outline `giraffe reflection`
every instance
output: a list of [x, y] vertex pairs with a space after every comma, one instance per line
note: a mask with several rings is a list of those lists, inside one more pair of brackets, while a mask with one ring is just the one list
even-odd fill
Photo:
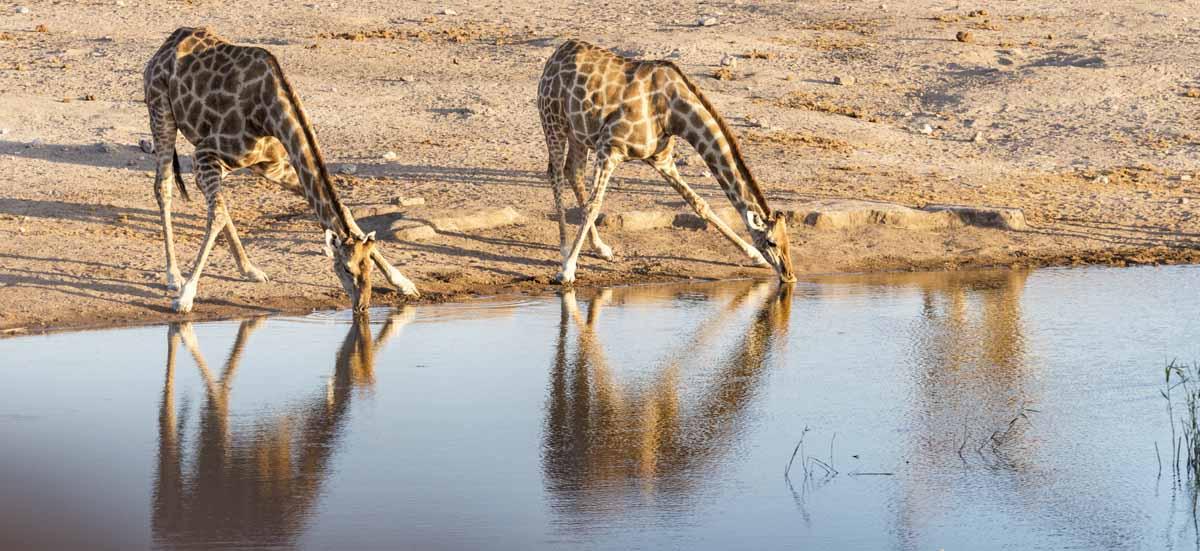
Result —
[[[357, 315], [337, 354], [334, 374], [321, 394], [271, 418], [256, 419], [250, 426], [231, 426], [229, 398], [247, 339], [263, 322], [263, 318], [243, 321], [223, 370], [217, 378], [201, 354], [191, 323], [172, 324], [168, 331], [167, 365], [159, 419], [158, 467], [153, 500], [153, 533], [158, 545], [185, 546], [222, 542], [248, 546], [291, 544], [313, 510], [342, 430], [355, 389], [372, 388], [375, 352], [412, 318], [411, 308], [390, 317], [374, 340], [367, 315]], [[200, 411], [198, 434], [192, 438], [185, 438], [186, 408], [177, 416], [175, 390], [175, 354], [181, 342], [193, 356], [206, 389], [204, 403]]]
[[[596, 324], [604, 304], [612, 299], [612, 291], [603, 291], [591, 300], [585, 319], [579, 312], [573, 291], [564, 292], [555, 359], [552, 369], [543, 462], [547, 483], [563, 510], [573, 513], [593, 512], [614, 500], [596, 498], [628, 495], [626, 484], [640, 485], [644, 494], [689, 492], [689, 480], [720, 459], [720, 453], [732, 447], [745, 421], [746, 411], [766, 377], [765, 363], [771, 350], [784, 344], [791, 303], [791, 285], [774, 292], [771, 283], [749, 283], [720, 311], [696, 328], [690, 338], [680, 337], [678, 347], [669, 352], [662, 367], [651, 376], [622, 384], [606, 356]], [[698, 354], [721, 346], [722, 333], [732, 336], [733, 343], [719, 349], [722, 359], [710, 370], [687, 373], [684, 366]], [[753, 310], [745, 327], [736, 322], [740, 312]], [[575, 348], [570, 350], [571, 325], [575, 327]], [[619, 292], [636, 293], [634, 288]]]

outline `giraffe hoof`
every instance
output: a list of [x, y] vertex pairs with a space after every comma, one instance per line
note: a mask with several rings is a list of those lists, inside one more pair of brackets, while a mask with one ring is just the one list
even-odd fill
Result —
[[177, 313], [186, 314], [191, 312], [193, 308], [193, 301], [189, 298], [185, 299], [181, 297], [176, 299], [172, 302], [172, 310]]
[[553, 281], [558, 284], [564, 286], [570, 286], [574, 284], [575, 278], [574, 274], [569, 274], [565, 272], [559, 272], [555, 277]]
[[601, 244], [596, 247], [596, 254], [601, 258], [605, 260], [610, 262], [614, 260], [614, 253], [611, 247], [605, 244]]
[[257, 267], [251, 267], [244, 272], [244, 276], [247, 280], [261, 283], [270, 281], [268, 275]]

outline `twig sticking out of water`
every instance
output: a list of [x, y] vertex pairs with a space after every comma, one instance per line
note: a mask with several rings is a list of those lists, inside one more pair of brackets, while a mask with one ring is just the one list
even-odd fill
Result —
[[[801, 436], [794, 449], [790, 459], [785, 469], [785, 478], [789, 477], [790, 470], [796, 457], [798, 452], [802, 448], [805, 435], [811, 429], [806, 425], [803, 430]], [[807, 470], [806, 468], [805, 473], [807, 478]], [[804, 462], [802, 458], [802, 468]]]

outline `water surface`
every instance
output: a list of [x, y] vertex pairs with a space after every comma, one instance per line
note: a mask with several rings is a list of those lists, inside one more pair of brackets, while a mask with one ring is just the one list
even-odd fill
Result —
[[[1112, 549], [1198, 547], [1190, 493], [1174, 483], [1169, 465], [1172, 436], [1161, 392], [1166, 361], [1200, 359], [1200, 267], [1104, 268], [831, 277], [802, 281], [789, 290], [758, 282], [615, 288], [591, 293], [373, 311], [369, 324], [341, 314], [134, 328], [0, 340], [0, 376], [7, 390], [0, 409], [0, 548], [295, 547], [325, 549], [440, 548], [597, 548]], [[1164, 452], [1161, 477], [1154, 445]], [[804, 445], [783, 475], [800, 439]]]

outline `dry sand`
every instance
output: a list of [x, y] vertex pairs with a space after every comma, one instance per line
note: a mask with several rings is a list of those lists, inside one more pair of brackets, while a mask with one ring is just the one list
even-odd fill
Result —
[[[800, 226], [792, 231], [796, 268], [805, 273], [1087, 263], [1194, 262], [1200, 182], [1193, 179], [1200, 143], [1200, 32], [1193, 1], [849, 2], [638, 2], [635, 8], [611, 8], [628, 3], [484, 2], [273, 2], [108, 0], [0, 3], [0, 330], [15, 332], [171, 320], [157, 210], [152, 191], [151, 159], [136, 144], [149, 136], [141, 88], [142, 65], [176, 26], [208, 26], [236, 42], [263, 45], [277, 54], [304, 101], [330, 163], [357, 171], [338, 178], [343, 198], [358, 212], [389, 208], [397, 198], [421, 197], [427, 204], [404, 213], [422, 219], [512, 205], [527, 223], [483, 230], [447, 231], [423, 240], [386, 242], [386, 251], [432, 301], [483, 293], [552, 291], [559, 253], [534, 95], [542, 63], [561, 40], [574, 36], [636, 56], [673, 59], [692, 75], [734, 127], [774, 207], [791, 209], [820, 198], [872, 199], [919, 207], [934, 202], [1022, 208], [1032, 228], [1022, 231], [968, 228], [932, 230], [873, 225], [832, 231]], [[346, 306], [347, 302], [319, 249], [320, 233], [300, 199], [263, 181], [240, 175], [228, 179], [225, 194], [252, 258], [274, 279], [266, 285], [243, 281], [221, 242], [202, 281], [193, 319]], [[771, 275], [744, 265], [737, 251], [713, 231], [672, 228], [649, 231], [605, 230], [617, 261], [583, 258], [579, 285]], [[619, 170], [605, 212], [680, 208], [677, 196], [645, 166], [631, 163]], [[177, 238], [184, 275], [188, 273], [203, 226], [203, 203], [176, 201]], [[724, 199], [694, 156], [682, 172], [717, 207]], [[398, 293], [380, 293], [376, 303], [400, 303]]]

